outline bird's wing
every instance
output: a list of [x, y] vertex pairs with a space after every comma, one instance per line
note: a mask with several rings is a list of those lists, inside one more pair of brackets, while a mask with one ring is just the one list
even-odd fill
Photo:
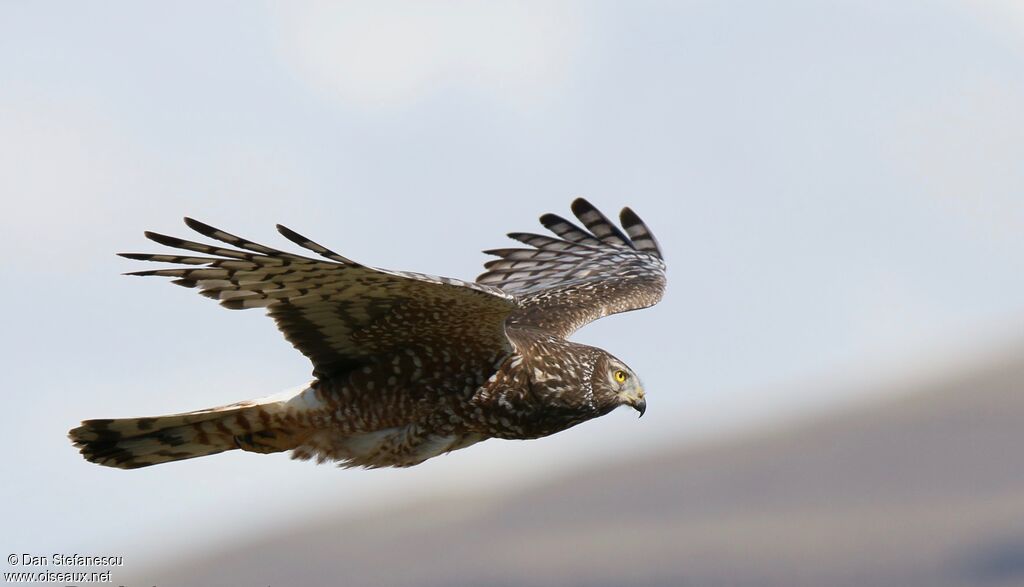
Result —
[[519, 298], [521, 306], [512, 313], [509, 322], [540, 328], [565, 337], [589, 322], [611, 314], [648, 307], [660, 301], [666, 285], [665, 265], [658, 243], [646, 225], [630, 208], [624, 208], [619, 215], [625, 234], [585, 199], [579, 198], [572, 203], [572, 210], [585, 229], [555, 214], [545, 214], [539, 221], [560, 238], [528, 233], [509, 233], [510, 237], [533, 248], [507, 248], [484, 251], [500, 258], [484, 264], [487, 271], [477, 278], [478, 284], [498, 287]]
[[504, 328], [506, 319], [516, 306], [516, 297], [492, 286], [414, 273], [384, 270], [358, 264], [280, 225], [277, 229], [289, 240], [327, 259], [321, 260], [272, 249], [187, 218], [185, 223], [200, 234], [236, 247], [224, 248], [149, 232], [145, 236], [158, 243], [206, 256], [130, 253], [119, 254], [130, 259], [171, 263], [191, 266], [134, 272], [128, 275], [172, 277], [177, 285], [200, 288], [200, 293], [232, 309], [265, 307], [287, 339], [313, 362], [315, 375], [324, 376], [349, 371], [362, 365], [372, 357], [399, 351], [418, 351], [419, 356], [429, 356], [453, 373], [461, 370], [460, 363], [480, 365], [480, 361], [496, 361], [512, 349]]

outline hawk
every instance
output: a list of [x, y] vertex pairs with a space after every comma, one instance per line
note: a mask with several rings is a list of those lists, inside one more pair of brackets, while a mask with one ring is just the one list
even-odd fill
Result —
[[189, 254], [120, 253], [128, 259], [176, 264], [180, 267], [133, 272], [128, 275], [168, 277], [232, 309], [264, 307], [290, 343], [313, 362], [313, 381], [298, 391], [198, 411], [154, 417], [87, 420], [68, 434], [85, 459], [102, 465], [130, 469], [239, 449], [259, 453], [291, 451], [293, 458], [336, 462], [345, 467], [407, 467], [490, 438], [531, 439], [552, 435], [627, 404], [643, 415], [647, 405], [639, 378], [625, 363], [603, 350], [566, 340], [578, 328], [602, 316], [651, 306], [661, 300], [666, 282], [663, 256], [651, 231], [629, 207], [620, 212], [622, 231], [582, 197], [570, 205], [583, 227], [554, 214], [544, 214], [539, 221], [556, 236], [516, 232], [507, 236], [528, 246], [484, 251], [495, 256], [475, 282], [370, 267], [348, 259], [278, 224], [280, 234], [324, 260], [269, 248], [186, 217], [185, 222], [192, 230], [231, 248], [146, 232], [148, 239]]

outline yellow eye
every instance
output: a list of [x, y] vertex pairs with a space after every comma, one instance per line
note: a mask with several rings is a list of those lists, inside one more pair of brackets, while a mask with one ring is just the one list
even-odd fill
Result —
[[622, 370], [616, 370], [613, 375], [616, 382], [620, 383], [624, 383], [628, 377], [627, 373]]

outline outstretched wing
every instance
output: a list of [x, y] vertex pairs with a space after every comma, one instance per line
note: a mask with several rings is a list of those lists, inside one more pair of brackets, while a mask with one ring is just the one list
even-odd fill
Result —
[[434, 357], [437, 365], [454, 373], [478, 367], [484, 361], [492, 363], [512, 349], [504, 330], [505, 320], [517, 305], [514, 296], [494, 287], [447, 278], [378, 269], [358, 264], [280, 225], [277, 229], [289, 240], [327, 259], [319, 260], [273, 249], [241, 238], [186, 217], [185, 223], [200, 234], [236, 247], [224, 248], [149, 232], [145, 236], [158, 243], [208, 256], [121, 253], [126, 258], [194, 266], [133, 272], [129, 275], [172, 277], [177, 285], [199, 288], [202, 295], [218, 300], [225, 307], [235, 309], [265, 307], [287, 339], [313, 362], [316, 376], [329, 376], [361, 366], [372, 357], [400, 350], [418, 350], [419, 356]]
[[572, 211], [587, 229], [582, 228], [554, 214], [546, 214], [540, 218], [541, 223], [560, 238], [528, 233], [511, 233], [507, 236], [533, 247], [496, 249], [484, 252], [501, 257], [485, 264], [486, 272], [477, 277], [477, 283], [497, 287], [518, 297], [521, 305], [509, 318], [510, 322], [537, 327], [565, 337], [587, 323], [607, 315], [652, 306], [661, 299], [666, 285], [665, 266], [657, 241], [643, 222], [630, 208], [624, 208], [620, 215], [625, 234], [585, 199], [579, 198], [572, 203]]

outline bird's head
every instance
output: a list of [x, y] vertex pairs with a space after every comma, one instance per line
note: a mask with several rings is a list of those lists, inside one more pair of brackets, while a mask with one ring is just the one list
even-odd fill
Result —
[[645, 395], [641, 382], [633, 370], [620, 360], [607, 353], [602, 353], [595, 365], [591, 380], [595, 403], [605, 410], [609, 411], [621, 405], [627, 405], [638, 411], [641, 417], [646, 409]]

